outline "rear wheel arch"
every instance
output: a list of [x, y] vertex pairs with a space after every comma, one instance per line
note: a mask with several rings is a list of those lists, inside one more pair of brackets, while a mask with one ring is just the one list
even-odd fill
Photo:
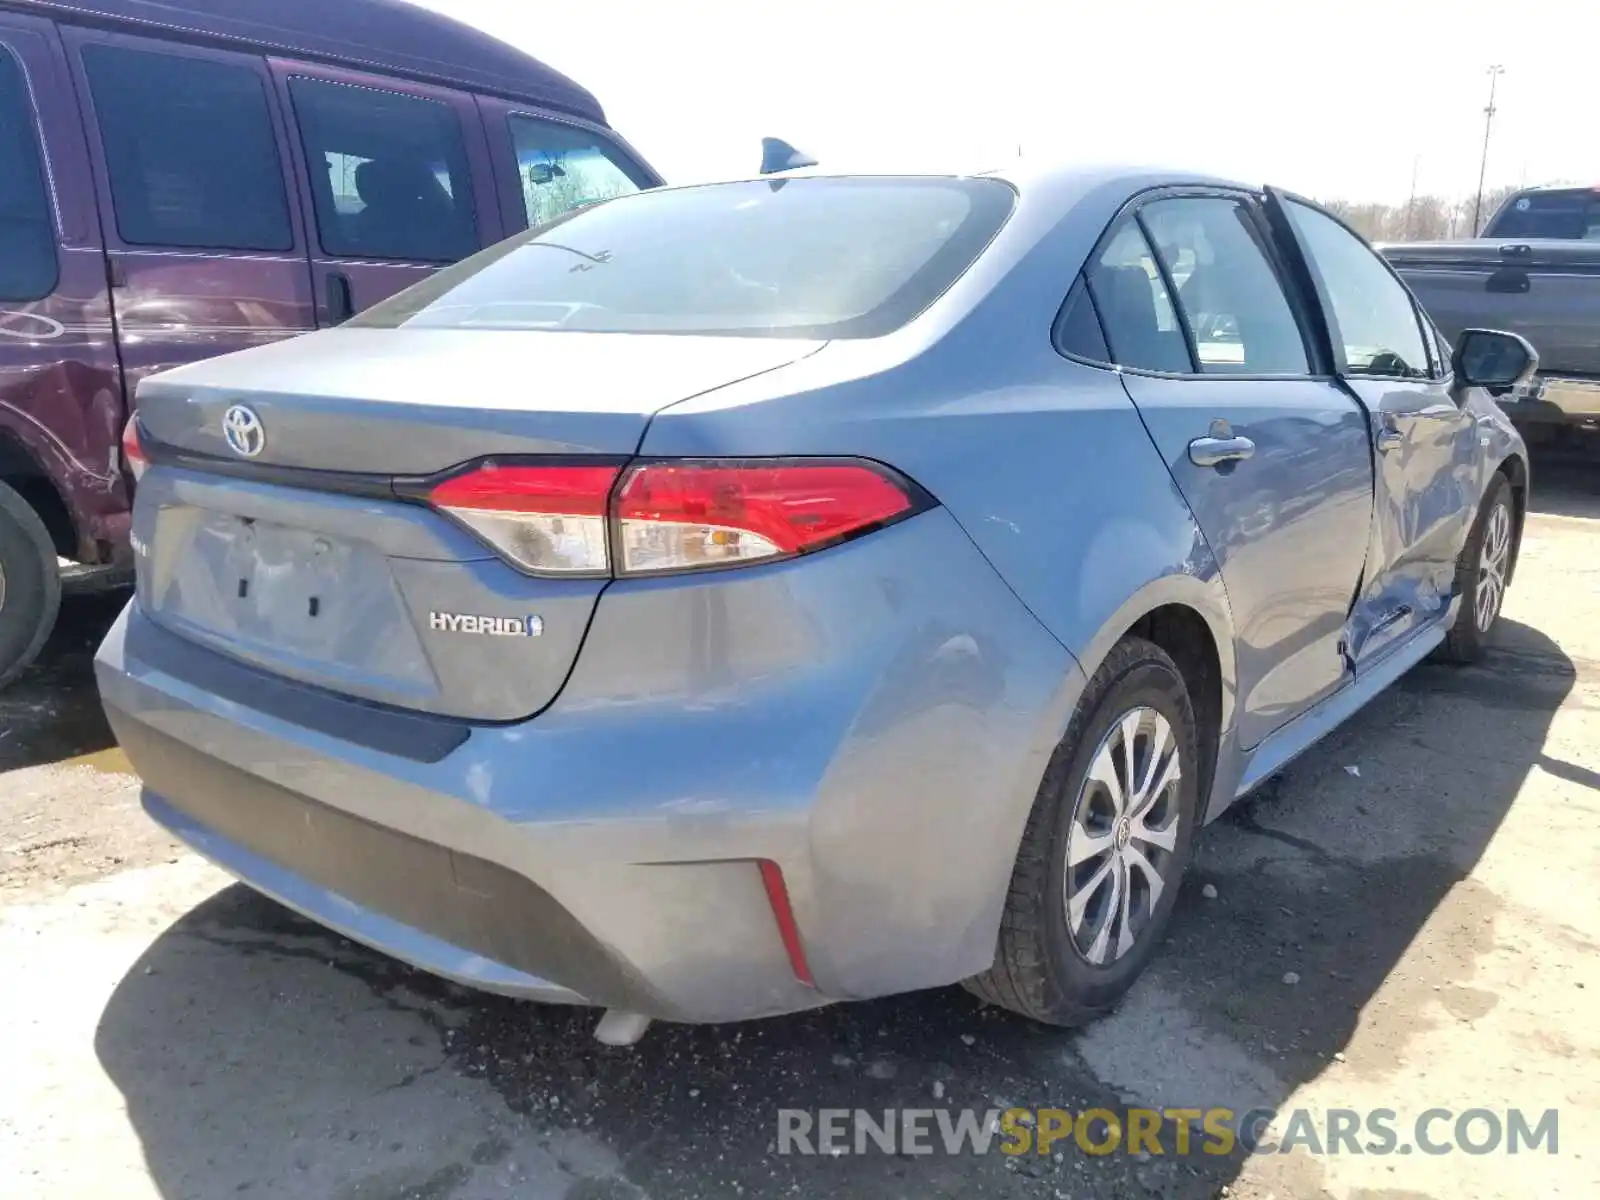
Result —
[[1220, 578], [1206, 580], [1190, 574], [1170, 574], [1152, 581], [1132, 595], [1103, 625], [1101, 631], [1078, 657], [1084, 676], [1091, 676], [1122, 639], [1130, 635], [1143, 638], [1161, 647], [1177, 663], [1188, 687], [1200, 726], [1204, 797], [1208, 797], [1214, 776], [1223, 732], [1232, 726], [1237, 689], [1236, 660], [1231, 620]]
[[1222, 658], [1216, 635], [1201, 611], [1182, 603], [1167, 603], [1143, 615], [1122, 635], [1140, 637], [1163, 649], [1178, 667], [1188, 691], [1197, 724], [1201, 798], [1208, 798], [1214, 780], [1223, 728], [1224, 694]]
[[79, 532], [73, 512], [53, 478], [16, 435], [0, 427], [0, 482], [9, 487], [22, 498], [47, 530], [56, 555], [65, 558], [77, 558], [79, 551]]

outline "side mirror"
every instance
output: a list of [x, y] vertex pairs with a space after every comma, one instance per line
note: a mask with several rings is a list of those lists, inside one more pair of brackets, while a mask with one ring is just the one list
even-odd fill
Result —
[[1497, 393], [1509, 392], [1519, 388], [1533, 377], [1538, 367], [1538, 354], [1527, 340], [1514, 333], [1480, 329], [1467, 329], [1459, 335], [1452, 357], [1452, 365], [1457, 379], [1466, 386], [1483, 387]]

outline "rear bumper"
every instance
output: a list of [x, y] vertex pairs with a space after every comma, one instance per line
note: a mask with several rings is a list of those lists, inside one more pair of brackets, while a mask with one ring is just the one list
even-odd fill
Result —
[[[324, 706], [296, 715], [217, 684], [230, 661], [157, 628], [133, 603], [102, 646], [96, 668], [111, 723], [146, 786], [146, 810], [181, 838], [247, 883], [343, 933], [420, 967], [474, 986], [528, 998], [619, 1007], [675, 1020], [729, 1020], [947, 983], [988, 966], [1022, 826], [1047, 759], [1081, 690], [1081, 671], [995, 575], [948, 514], [938, 510], [811, 559], [704, 579], [665, 579], [609, 589], [566, 689], [546, 713], [520, 725], [482, 726], [435, 762], [335, 733]], [[762, 883], [762, 860], [781, 866], [815, 988], [796, 979]]]
[[1502, 402], [1501, 408], [1516, 421], [1591, 425], [1600, 423], [1600, 381], [1557, 377], [1539, 377], [1522, 392]]

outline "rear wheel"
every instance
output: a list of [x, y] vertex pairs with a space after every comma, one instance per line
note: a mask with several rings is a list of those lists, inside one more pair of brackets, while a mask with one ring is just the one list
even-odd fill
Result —
[[1118, 644], [1090, 682], [1037, 795], [1019, 851], [993, 966], [964, 985], [980, 997], [1041, 1021], [1061, 1025], [1079, 1025], [1107, 1011], [1121, 999], [1155, 953], [1171, 913], [1188, 860], [1198, 811], [1197, 726], [1185, 684], [1172, 659], [1155, 644], [1132, 636]]
[[1439, 652], [1439, 657], [1451, 662], [1466, 663], [1481, 659], [1491, 632], [1499, 617], [1510, 575], [1515, 539], [1515, 520], [1510, 485], [1505, 476], [1497, 474], [1487, 493], [1457, 564], [1456, 588], [1462, 599], [1457, 618]]
[[49, 533], [39, 517], [15, 490], [0, 482], [0, 687], [9, 682], [33, 661], [54, 626], [60, 600], [60, 582], [54, 546]]

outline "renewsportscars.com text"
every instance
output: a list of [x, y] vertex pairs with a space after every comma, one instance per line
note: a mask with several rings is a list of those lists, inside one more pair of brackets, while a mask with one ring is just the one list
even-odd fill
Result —
[[1409, 1116], [1392, 1109], [1247, 1110], [1193, 1108], [1063, 1109], [780, 1109], [776, 1152], [781, 1155], [960, 1155], [964, 1154], [1051, 1155], [1064, 1153], [1228, 1156], [1238, 1150], [1253, 1154], [1304, 1152], [1313, 1155], [1410, 1155], [1559, 1153], [1559, 1111], [1551, 1108], [1543, 1111], [1430, 1108]]

